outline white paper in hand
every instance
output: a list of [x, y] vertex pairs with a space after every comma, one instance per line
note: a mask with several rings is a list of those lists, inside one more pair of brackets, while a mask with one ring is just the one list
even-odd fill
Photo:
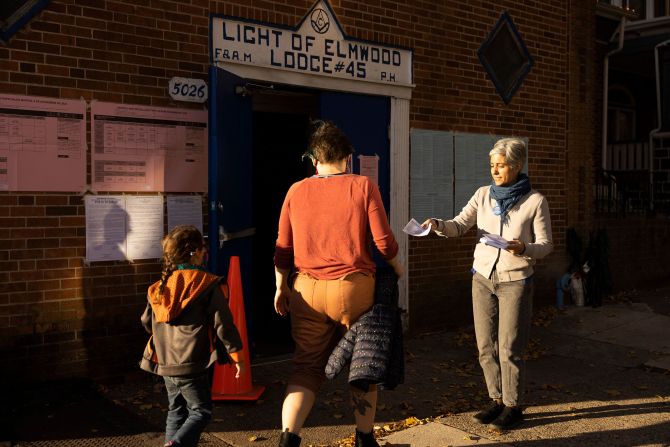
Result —
[[508, 246], [508, 241], [502, 237], [498, 235], [494, 234], [485, 234], [480, 238], [480, 242], [493, 247], [501, 249], [506, 249]]
[[413, 236], [424, 236], [430, 233], [430, 227], [424, 229], [413, 217], [406, 225], [403, 229], [403, 232]]

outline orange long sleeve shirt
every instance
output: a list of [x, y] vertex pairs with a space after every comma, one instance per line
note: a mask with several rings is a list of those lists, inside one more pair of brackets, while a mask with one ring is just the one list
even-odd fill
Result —
[[305, 179], [292, 185], [287, 194], [281, 210], [275, 254], [275, 265], [281, 269], [289, 269], [295, 266], [299, 272], [306, 273], [318, 279], [335, 279], [356, 271], [375, 272], [375, 266], [369, 246], [369, 233], [384, 259], [391, 259], [397, 255], [398, 245], [390, 228], [379, 190], [367, 177], [349, 174], [321, 177], [317, 176]]

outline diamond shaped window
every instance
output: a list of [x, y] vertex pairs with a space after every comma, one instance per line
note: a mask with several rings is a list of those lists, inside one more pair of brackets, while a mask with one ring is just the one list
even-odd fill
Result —
[[534, 63], [533, 59], [527, 49], [517, 29], [508, 13], [504, 11], [496, 24], [478, 50], [478, 56], [482, 65], [490, 77], [497, 91], [505, 103], [509, 103], [517, 90], [521, 85]]

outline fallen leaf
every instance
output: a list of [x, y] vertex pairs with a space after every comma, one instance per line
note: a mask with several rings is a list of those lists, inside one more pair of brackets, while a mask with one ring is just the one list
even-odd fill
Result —
[[416, 425], [420, 423], [420, 421], [415, 417], [413, 416], [408, 418], [404, 420], [405, 425], [410, 426]]
[[255, 442], [257, 441], [259, 437], [255, 435], [248, 437], [248, 441], [251, 442]]

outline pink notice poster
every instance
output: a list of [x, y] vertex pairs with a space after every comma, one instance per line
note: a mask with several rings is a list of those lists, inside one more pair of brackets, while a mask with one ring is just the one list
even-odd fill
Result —
[[208, 187], [207, 110], [199, 110], [110, 103], [92, 101], [91, 106], [91, 136], [92, 146], [91, 167], [92, 191], [151, 191], [174, 192], [206, 192]]
[[19, 191], [43, 191], [82, 192], [86, 186], [86, 102], [82, 100], [69, 100], [54, 98], [0, 94], [0, 190]]
[[375, 155], [371, 156], [359, 155], [360, 175], [366, 176], [377, 185], [379, 185], [378, 178], [379, 166], [379, 156]]

